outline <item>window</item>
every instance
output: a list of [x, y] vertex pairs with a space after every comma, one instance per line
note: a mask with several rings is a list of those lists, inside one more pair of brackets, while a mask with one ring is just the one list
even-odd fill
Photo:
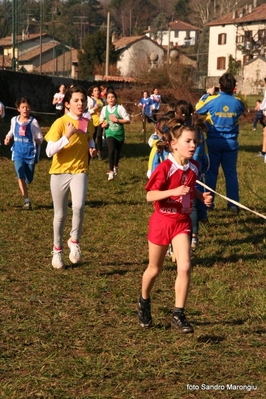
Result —
[[244, 64], [249, 61], [250, 58], [249, 55], [244, 55], [243, 58], [243, 64]]
[[222, 45], [226, 44], [226, 38], [227, 34], [225, 33], [221, 33], [223, 34], [219, 34], [218, 37], [218, 45]]
[[244, 43], [244, 36], [242, 35], [240, 35], [236, 37], [236, 42], [237, 44]]
[[174, 32], [174, 37], [177, 38], [179, 37], [179, 32], [180, 31], [176, 30]]
[[225, 69], [226, 61], [226, 57], [218, 57], [217, 60], [217, 70], [223, 70]]
[[266, 30], [264, 29], [259, 29], [258, 32], [258, 38], [260, 39], [265, 37], [266, 35]]
[[244, 32], [245, 40], [246, 42], [248, 40], [249, 42], [252, 38], [252, 31], [246, 31]]
[[263, 45], [266, 41], [266, 30], [264, 29], [259, 29], [258, 32], [258, 40], [262, 42], [260, 43], [263, 43]]

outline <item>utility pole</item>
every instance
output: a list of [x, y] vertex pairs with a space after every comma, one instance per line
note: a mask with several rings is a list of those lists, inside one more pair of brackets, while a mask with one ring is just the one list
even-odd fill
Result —
[[40, 67], [40, 74], [42, 74], [42, 35], [43, 19], [44, 4], [44, 0], [40, 0], [40, 55], [39, 59]]
[[16, 54], [18, 53], [17, 42], [17, 37], [18, 31], [17, 33], [18, 20], [17, 22], [18, 14], [18, 0], [13, 0], [12, 3], [12, 70], [15, 71], [16, 71]]
[[109, 63], [110, 45], [110, 12], [108, 12], [107, 15], [107, 26], [106, 43], [106, 63], [105, 72], [105, 76], [108, 76], [109, 74]]
[[75, 16], [73, 17], [79, 19], [79, 22], [74, 22], [74, 24], [80, 24], [80, 50], [82, 49], [83, 41], [83, 32], [84, 34], [83, 26], [88, 24], [88, 21], [86, 16]]

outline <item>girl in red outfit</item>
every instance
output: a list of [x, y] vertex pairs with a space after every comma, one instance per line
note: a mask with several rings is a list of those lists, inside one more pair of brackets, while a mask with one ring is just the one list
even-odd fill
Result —
[[163, 263], [169, 244], [172, 242], [174, 253], [177, 261], [178, 273], [175, 284], [175, 307], [172, 317], [172, 327], [176, 328], [182, 333], [191, 333], [195, 330], [186, 319], [184, 309], [188, 293], [190, 280], [190, 238], [192, 229], [190, 216], [194, 196], [204, 202], [207, 206], [211, 204], [212, 198], [209, 192], [202, 193], [195, 189], [195, 185], [199, 172], [199, 164], [192, 159], [196, 149], [198, 141], [197, 131], [194, 127], [184, 126], [181, 122], [172, 127], [169, 132], [164, 133], [163, 138], [159, 145], [170, 152], [169, 157], [154, 170], [146, 186], [147, 202], [154, 202], [154, 211], [150, 219], [148, 236], [149, 250], [149, 264], [142, 277], [142, 293], [139, 300], [139, 321], [141, 326], [148, 328], [152, 326], [152, 320], [150, 307], [150, 293], [156, 278], [162, 269]]

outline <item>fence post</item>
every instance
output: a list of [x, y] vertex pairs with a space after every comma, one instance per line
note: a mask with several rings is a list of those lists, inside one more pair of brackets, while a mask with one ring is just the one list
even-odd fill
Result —
[[146, 144], [146, 139], [147, 141], [146, 134], [146, 123], [147, 119], [145, 113], [142, 114], [143, 131], [143, 136], [144, 144]]

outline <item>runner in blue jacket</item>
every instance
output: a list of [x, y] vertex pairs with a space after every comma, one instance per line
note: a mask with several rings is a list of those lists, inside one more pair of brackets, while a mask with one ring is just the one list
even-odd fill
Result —
[[[241, 98], [233, 95], [233, 92], [236, 85], [236, 81], [233, 75], [229, 73], [224, 73], [219, 80], [219, 94], [214, 94], [216, 88], [213, 87], [207, 90], [207, 94], [203, 95], [196, 106], [196, 113], [206, 116], [207, 136], [206, 143], [208, 147], [210, 162], [210, 167], [205, 176], [207, 185], [215, 191], [216, 187], [219, 166], [221, 165], [224, 173], [226, 184], [226, 193], [229, 198], [239, 202], [239, 189], [237, 173], [237, 160], [239, 144], [238, 145], [239, 123], [239, 118], [244, 112], [247, 107]], [[238, 207], [232, 203], [228, 202], [228, 206], [229, 210], [235, 213], [239, 211]]]

